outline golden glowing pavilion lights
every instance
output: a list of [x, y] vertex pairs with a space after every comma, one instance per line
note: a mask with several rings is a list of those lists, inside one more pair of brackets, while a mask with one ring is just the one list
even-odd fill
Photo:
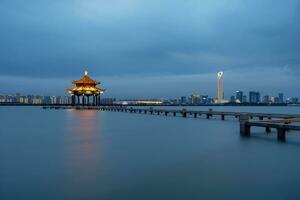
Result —
[[76, 85], [75, 86], [75, 87], [67, 89], [67, 91], [71, 94], [72, 98], [72, 104], [76, 104], [76, 95], [77, 97], [77, 103], [81, 102], [84, 106], [85, 102], [85, 98], [87, 103], [91, 102], [89, 100], [90, 95], [93, 99], [93, 104], [98, 105], [100, 104], [100, 94], [104, 93], [105, 89], [99, 88], [96, 86], [102, 83], [96, 80], [92, 80], [88, 75], [88, 71], [86, 71], [85, 70], [84, 75], [81, 79], [73, 81], [72, 84]]

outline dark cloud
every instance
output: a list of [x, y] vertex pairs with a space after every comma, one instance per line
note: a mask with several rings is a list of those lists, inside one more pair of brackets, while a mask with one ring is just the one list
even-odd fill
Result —
[[219, 69], [233, 71], [248, 70], [252, 72], [262, 69], [279, 70], [287, 66], [292, 74], [298, 74], [300, 63], [300, 6], [298, 0], [283, 1], [279, 0], [200, 0], [150, 1], [130, 0], [91, 0], [81, 1], [77, 0], [43, 1], [1, 0], [0, 5], [0, 57], [1, 75], [10, 76], [56, 78], [77, 77], [83, 70], [87, 69], [97, 76], [155, 76], [159, 75], [174, 76], [189, 74], [214, 73]]

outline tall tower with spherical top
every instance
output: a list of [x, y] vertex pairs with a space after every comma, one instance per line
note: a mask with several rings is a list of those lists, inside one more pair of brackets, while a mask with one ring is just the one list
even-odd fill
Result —
[[224, 101], [224, 96], [223, 85], [224, 73], [221, 71], [217, 73], [218, 85], [218, 91], [217, 102], [219, 103], [223, 103]]

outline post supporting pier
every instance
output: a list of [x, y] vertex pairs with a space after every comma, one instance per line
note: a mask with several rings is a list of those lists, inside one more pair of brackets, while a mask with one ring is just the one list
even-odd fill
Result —
[[286, 139], [286, 129], [282, 128], [277, 128], [277, 139], [280, 141], [285, 141]]
[[264, 118], [265, 117], [261, 116], [260, 115], [259, 120], [263, 120]]
[[187, 116], [187, 110], [186, 109], [182, 109], [182, 117], [186, 118]]
[[248, 123], [250, 118], [248, 114], [241, 114], [239, 119], [240, 125], [240, 134], [246, 136], [250, 136], [250, 130], [251, 128], [249, 124]]
[[270, 133], [271, 131], [271, 127], [266, 127], [266, 133]]

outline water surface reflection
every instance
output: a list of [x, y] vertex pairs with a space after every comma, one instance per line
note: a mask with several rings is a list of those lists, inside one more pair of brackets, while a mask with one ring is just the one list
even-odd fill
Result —
[[90, 186], [97, 186], [97, 180], [101, 172], [102, 156], [101, 146], [101, 142], [99, 142], [101, 135], [101, 123], [100, 115], [97, 115], [97, 111], [91, 110], [71, 110], [67, 113], [66, 128], [68, 133], [67, 136], [67, 140], [68, 148], [66, 148], [66, 169], [69, 170], [69, 175], [67, 183], [66, 189], [69, 190], [68, 194], [72, 196], [73, 192], [71, 191], [77, 190], [76, 194], [87, 194], [96, 189]]

